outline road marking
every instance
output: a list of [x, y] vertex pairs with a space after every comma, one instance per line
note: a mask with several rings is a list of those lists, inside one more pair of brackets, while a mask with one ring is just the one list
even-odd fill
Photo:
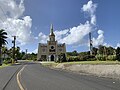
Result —
[[20, 81], [20, 77], [21, 73], [24, 69], [26, 66], [26, 64], [17, 74], [17, 82], [20, 89], [20, 90], [24, 90], [24, 89]]

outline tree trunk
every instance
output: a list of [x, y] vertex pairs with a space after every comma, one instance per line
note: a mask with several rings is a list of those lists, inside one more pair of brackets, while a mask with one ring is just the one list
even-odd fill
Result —
[[2, 51], [1, 50], [2, 48], [0, 46], [0, 67], [2, 64], [2, 60], [1, 55], [2, 57]]

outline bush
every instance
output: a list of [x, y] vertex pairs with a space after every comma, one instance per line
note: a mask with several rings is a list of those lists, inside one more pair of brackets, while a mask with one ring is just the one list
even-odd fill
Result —
[[68, 63], [69, 62], [78, 61], [80, 60], [78, 56], [71, 56], [67, 58]]
[[79, 60], [82, 61], [95, 61], [96, 59], [94, 55], [82, 55], [84, 56], [79, 56]]
[[13, 59], [11, 58], [7, 58], [2, 62], [6, 64], [12, 63]]
[[107, 60], [107, 56], [105, 55], [96, 55], [97, 60], [104, 61], [106, 61]]
[[62, 62], [66, 62], [67, 60], [66, 59], [66, 55], [63, 53], [62, 53], [58, 56], [58, 60], [55, 62], [61, 63]]
[[93, 61], [97, 60], [95, 56], [93, 55], [81, 55], [79, 56], [69, 56], [67, 59], [68, 62], [79, 61]]
[[117, 55], [109, 55], [107, 58], [107, 60], [114, 61], [117, 59], [116, 56]]

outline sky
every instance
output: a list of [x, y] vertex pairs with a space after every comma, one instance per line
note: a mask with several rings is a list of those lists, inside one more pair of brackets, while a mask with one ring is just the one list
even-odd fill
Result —
[[93, 46], [96, 47], [100, 45], [111, 46], [117, 48], [115, 47], [120, 47], [120, 35], [119, 37], [120, 31], [120, 27], [119, 23], [120, 19], [120, 13], [119, 11], [120, 7], [119, 2], [120, 4], [120, 0], [0, 0], [0, 29], [4, 29], [8, 33], [8, 37], [7, 41], [8, 41], [7, 47], [9, 47], [9, 48], [13, 46], [12, 42], [13, 38], [12, 36], [17, 36], [16, 42], [16, 46], [19, 46], [21, 49], [21, 51], [25, 51], [25, 49], [28, 49], [28, 52], [32, 52], [37, 53], [38, 43], [47, 43], [48, 38], [50, 31], [50, 25], [53, 24], [54, 30], [54, 32], [56, 36], [56, 40], [60, 43], [66, 43], [66, 47], [67, 51], [68, 52], [76, 50], [79, 52], [88, 51], [89, 49], [89, 42], [88, 35], [91, 31], [92, 35]]

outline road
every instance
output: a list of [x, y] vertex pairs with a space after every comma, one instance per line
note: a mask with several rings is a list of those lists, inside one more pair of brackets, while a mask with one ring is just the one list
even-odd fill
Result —
[[[84, 75], [70, 72], [61, 70], [54, 70], [43, 66], [38, 63], [31, 62], [25, 63], [27, 62], [23, 62], [19, 65], [15, 65], [11, 66], [1, 69], [0, 70], [0, 90], [120, 90], [120, 81], [111, 79], [97, 77], [88, 75]], [[8, 81], [9, 79], [9, 83]]]

